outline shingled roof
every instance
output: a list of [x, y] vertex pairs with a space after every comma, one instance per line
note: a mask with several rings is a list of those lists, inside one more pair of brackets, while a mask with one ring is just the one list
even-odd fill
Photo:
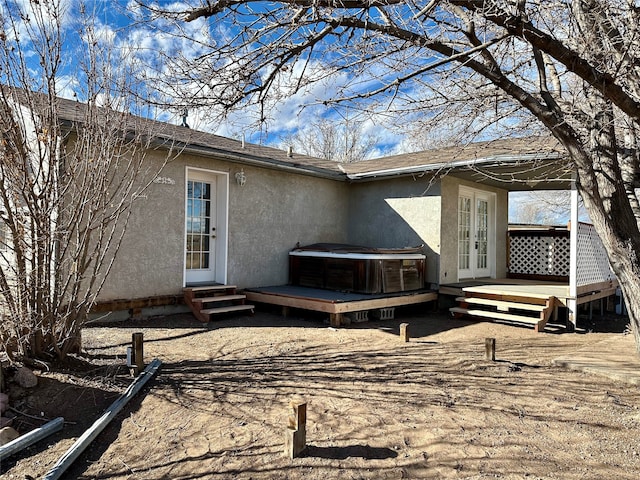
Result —
[[[339, 163], [273, 148], [240, 141], [205, 132], [199, 131], [186, 127], [148, 119], [128, 114], [129, 126], [127, 127], [145, 132], [155, 139], [154, 145], [173, 146], [187, 152], [218, 158], [238, 163], [255, 165], [284, 170], [291, 170], [310, 175], [342, 180], [346, 179], [344, 171]], [[70, 124], [82, 123], [86, 113], [86, 104], [66, 99], [59, 99], [59, 117]]]
[[530, 137], [526, 138], [509, 138], [473, 143], [462, 146], [455, 146], [391, 156], [350, 164], [345, 167], [351, 179], [390, 176], [461, 167], [466, 167], [484, 164], [500, 164], [538, 160], [556, 160], [565, 157], [566, 153], [560, 144], [553, 137]]
[[[551, 137], [507, 138], [464, 145], [396, 155], [353, 163], [343, 164], [274, 148], [239, 141], [217, 135], [131, 115], [131, 125], [145, 130], [154, 137], [156, 145], [174, 145], [188, 152], [222, 159], [238, 163], [253, 165], [346, 181], [370, 180], [435, 171], [449, 171], [453, 169], [467, 169], [481, 166], [522, 164], [526, 162], [555, 162], [566, 158], [566, 153], [560, 144]], [[70, 124], [82, 122], [86, 111], [86, 104], [60, 98], [59, 110], [61, 118]]]

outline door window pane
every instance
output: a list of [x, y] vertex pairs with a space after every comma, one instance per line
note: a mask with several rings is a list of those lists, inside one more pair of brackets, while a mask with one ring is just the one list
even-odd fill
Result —
[[471, 230], [471, 199], [466, 197], [459, 197], [458, 216], [458, 253], [459, 257], [458, 261], [459, 269], [470, 269], [470, 245], [471, 240], [470, 236]]
[[485, 200], [477, 199], [477, 210], [476, 214], [477, 232], [476, 231], [477, 238], [477, 268], [482, 269], [486, 269], [488, 265], [488, 202]]
[[188, 181], [187, 190], [187, 217], [186, 221], [187, 235], [186, 269], [205, 269], [209, 268], [210, 230], [211, 222], [210, 214], [211, 210], [211, 188], [208, 183], [195, 181]]

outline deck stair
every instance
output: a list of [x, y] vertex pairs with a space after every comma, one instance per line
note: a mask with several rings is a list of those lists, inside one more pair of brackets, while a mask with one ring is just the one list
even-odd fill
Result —
[[449, 309], [454, 316], [459, 317], [464, 315], [491, 319], [496, 321], [526, 325], [532, 325], [537, 333], [542, 331], [554, 312], [555, 304], [555, 297], [551, 296], [535, 294], [525, 294], [515, 295], [511, 293], [507, 294], [479, 292], [470, 289], [464, 289], [465, 296], [455, 298], [459, 305]]
[[236, 293], [237, 286], [233, 285], [205, 285], [207, 286], [187, 287], [183, 289], [183, 293], [185, 301], [197, 319], [204, 323], [208, 323], [212, 316], [225, 313], [244, 312], [254, 313], [255, 306], [245, 303], [246, 295]]

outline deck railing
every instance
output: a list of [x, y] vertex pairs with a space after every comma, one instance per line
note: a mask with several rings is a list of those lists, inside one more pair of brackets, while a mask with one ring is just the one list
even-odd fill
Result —
[[[513, 278], [524, 278], [555, 281], [568, 281], [570, 273], [570, 232], [568, 228], [560, 227], [550, 227], [546, 228], [511, 228], [508, 233], [508, 277]], [[604, 247], [593, 225], [579, 221], [578, 226], [577, 249], [577, 262], [576, 287], [598, 284], [615, 280], [615, 276], [610, 267]]]
[[615, 280], [615, 276], [611, 269], [605, 249], [600, 238], [596, 232], [594, 226], [590, 224], [578, 222], [578, 250], [576, 283], [578, 287], [603, 283]]
[[554, 281], [568, 281], [570, 270], [570, 238], [568, 229], [561, 227], [547, 227], [543, 228], [513, 228], [508, 231], [508, 278], [521, 278]]

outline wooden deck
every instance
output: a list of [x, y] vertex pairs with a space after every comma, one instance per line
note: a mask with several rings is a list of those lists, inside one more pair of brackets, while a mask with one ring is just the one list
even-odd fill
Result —
[[329, 313], [332, 326], [340, 326], [343, 322], [342, 317], [344, 313], [365, 311], [400, 306], [423, 303], [437, 300], [437, 292], [430, 290], [422, 290], [389, 294], [360, 294], [286, 285], [284, 286], [273, 286], [248, 289], [243, 291], [249, 301], [282, 306], [283, 309], [294, 308]]
[[[501, 295], [511, 295], [519, 297], [545, 298], [554, 297], [561, 306], [567, 306], [567, 300], [572, 299], [569, 289], [569, 284], [564, 282], [548, 282], [535, 280], [503, 278], [501, 279], [477, 279], [450, 284], [440, 285], [439, 293], [444, 295], [464, 296], [464, 292], [472, 292]], [[577, 304], [579, 305], [613, 295], [618, 285], [615, 281], [583, 286], [578, 288]]]
[[455, 316], [464, 315], [489, 318], [494, 320], [533, 325], [536, 331], [542, 331], [552, 316], [557, 320], [559, 307], [569, 307], [571, 301], [575, 299], [575, 306], [609, 297], [615, 293], [618, 282], [607, 282], [580, 287], [577, 297], [571, 297], [569, 283], [519, 279], [478, 279], [441, 286], [439, 292], [443, 295], [455, 295], [459, 306], [451, 308], [450, 312]]

